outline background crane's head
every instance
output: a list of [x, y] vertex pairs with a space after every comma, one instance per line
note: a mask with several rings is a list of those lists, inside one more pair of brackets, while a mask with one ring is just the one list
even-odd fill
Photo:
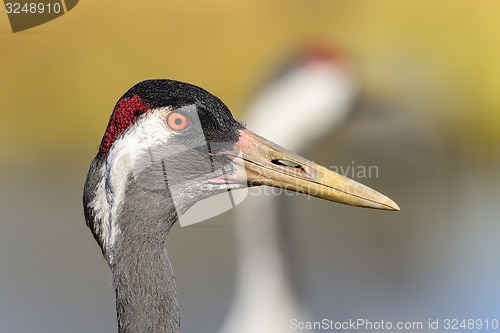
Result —
[[[84, 194], [84, 203], [87, 222], [105, 254], [113, 245], [114, 240], [120, 229], [120, 217], [125, 209], [129, 215], [139, 214], [136, 208], [157, 209], [158, 197], [167, 198], [169, 207], [175, 208], [174, 215], [180, 216], [197, 201], [230, 189], [237, 189], [250, 185], [267, 185], [284, 188], [347, 204], [372, 208], [395, 210], [399, 209], [393, 201], [374, 190], [326, 169], [291, 152], [251, 132], [233, 118], [228, 108], [215, 96], [196, 86], [171, 80], [147, 80], [139, 83], [130, 89], [116, 104], [97, 154], [90, 168]], [[169, 219], [170, 226], [176, 219]]]

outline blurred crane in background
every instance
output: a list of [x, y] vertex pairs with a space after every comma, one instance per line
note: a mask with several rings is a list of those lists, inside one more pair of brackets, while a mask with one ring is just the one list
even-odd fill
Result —
[[[236, 211], [235, 227], [239, 254], [236, 290], [231, 309], [220, 333], [290, 333], [289, 321], [294, 317], [304, 321], [308, 316], [308, 312], [297, 293], [293, 277], [293, 254], [290, 236], [292, 232], [288, 219], [292, 218], [292, 214], [284, 209], [287, 202], [283, 195], [276, 196], [270, 187], [249, 188], [249, 195]], [[292, 55], [273, 78], [262, 87], [247, 109], [245, 117], [248, 127], [287, 148], [307, 155], [316, 142], [335, 131], [353, 110], [357, 94], [357, 85], [347, 66], [346, 60], [340, 51], [326, 42], [311, 42], [294, 51]], [[255, 195], [264, 190], [268, 195]]]

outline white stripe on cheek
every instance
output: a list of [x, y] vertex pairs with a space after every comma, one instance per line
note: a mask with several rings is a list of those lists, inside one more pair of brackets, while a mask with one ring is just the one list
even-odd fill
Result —
[[153, 155], [148, 151], [152, 148], [162, 144], [166, 144], [169, 139], [172, 135], [166, 128], [163, 122], [167, 109], [157, 109], [150, 111], [142, 117], [128, 129], [115, 141], [108, 154], [105, 173], [106, 182], [105, 186], [106, 197], [111, 207], [109, 213], [109, 217], [106, 246], [107, 252], [111, 255], [113, 246], [116, 239], [120, 235], [119, 215], [122, 205], [126, 199], [126, 188], [129, 178], [134, 175], [134, 167], [140, 158], [146, 154]]

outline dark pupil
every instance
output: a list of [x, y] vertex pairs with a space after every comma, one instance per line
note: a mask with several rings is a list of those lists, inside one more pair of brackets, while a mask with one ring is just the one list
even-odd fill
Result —
[[182, 123], [182, 119], [178, 118], [177, 117], [174, 121], [175, 124], [180, 126]]

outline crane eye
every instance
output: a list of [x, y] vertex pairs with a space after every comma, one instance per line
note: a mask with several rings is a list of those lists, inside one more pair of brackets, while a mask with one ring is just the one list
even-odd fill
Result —
[[190, 123], [189, 119], [187, 117], [180, 113], [176, 112], [171, 112], [167, 115], [166, 119], [166, 123], [169, 128], [174, 131], [182, 131], [189, 127]]

